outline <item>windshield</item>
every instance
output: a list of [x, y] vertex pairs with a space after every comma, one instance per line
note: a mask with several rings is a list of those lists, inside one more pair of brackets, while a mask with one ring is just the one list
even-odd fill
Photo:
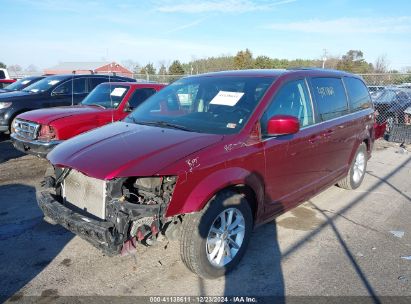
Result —
[[374, 102], [377, 103], [390, 103], [394, 100], [396, 95], [395, 91], [389, 90], [385, 90], [380, 93], [380, 94], [375, 100]]
[[30, 85], [24, 89], [23, 90], [23, 91], [35, 93], [42, 92], [46, 91], [53, 87], [62, 81], [63, 80], [59, 77], [47, 77], [43, 79]]
[[38, 78], [25, 78], [18, 80], [4, 88], [4, 90], [11, 91], [15, 91], [20, 90], [29, 85]]
[[129, 88], [129, 86], [105, 83], [99, 85], [95, 88], [90, 93], [81, 103], [83, 105], [95, 105], [106, 108], [117, 108], [121, 103]]
[[411, 96], [410, 92], [408, 92], [404, 90], [384, 90], [374, 101], [374, 103], [400, 103], [409, 102]]
[[267, 89], [274, 81], [275, 77], [238, 77], [230, 76], [210, 77], [204, 76], [202, 77], [191, 77], [178, 80], [149, 98], [126, 118], [126, 122], [155, 125], [174, 128], [203, 133], [220, 134], [229, 134], [238, 133], [246, 123]]

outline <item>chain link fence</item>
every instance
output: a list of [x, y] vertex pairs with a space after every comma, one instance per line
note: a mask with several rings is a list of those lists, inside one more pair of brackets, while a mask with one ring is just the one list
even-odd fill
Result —
[[385, 124], [386, 126], [385, 138], [390, 141], [411, 144], [411, 74], [403, 74], [391, 73], [389, 74], [367, 74], [361, 75], [368, 86], [374, 105], [376, 112], [376, 120], [379, 125]]
[[157, 82], [159, 83], [168, 84], [188, 75], [178, 75], [160, 74], [133, 74], [133, 78], [138, 82]]

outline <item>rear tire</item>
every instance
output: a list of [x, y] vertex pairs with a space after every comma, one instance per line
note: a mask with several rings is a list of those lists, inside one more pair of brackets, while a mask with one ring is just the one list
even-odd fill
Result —
[[351, 165], [348, 173], [346, 177], [337, 183], [339, 187], [349, 190], [357, 189], [361, 184], [364, 178], [367, 164], [367, 151], [365, 143], [362, 143], [358, 148], [355, 155]]
[[208, 279], [213, 279], [224, 275], [231, 271], [239, 262], [245, 253], [251, 234], [253, 223], [252, 213], [248, 200], [242, 195], [234, 192], [228, 191], [219, 194], [209, 202], [201, 212], [185, 215], [183, 220], [182, 233], [180, 241], [180, 250], [181, 258], [185, 265], [193, 272], [201, 277]]

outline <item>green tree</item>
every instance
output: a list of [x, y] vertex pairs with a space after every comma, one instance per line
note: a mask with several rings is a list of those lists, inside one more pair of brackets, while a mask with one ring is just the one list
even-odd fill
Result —
[[147, 65], [143, 67], [140, 71], [140, 74], [147, 74], [152, 75], [156, 74], [156, 69], [155, 69], [153, 64], [152, 63], [148, 63]]
[[170, 66], [168, 72], [172, 75], [183, 75], [184, 73], [184, 69], [182, 65], [179, 60], [174, 60]]
[[235, 69], [240, 69], [238, 70], [245, 69], [250, 69], [254, 67], [254, 64], [252, 54], [250, 50], [248, 49], [244, 50], [246, 51], [239, 51], [235, 57], [234, 58], [234, 65]]
[[234, 70], [234, 56], [223, 55], [218, 57], [210, 57], [201, 59], [197, 59], [193, 60], [188, 63], [182, 64], [185, 71], [195, 74], [210, 72], [226, 70]]
[[0, 62], [0, 68], [7, 68], [6, 64], [5, 64], [2, 62]]
[[254, 63], [255, 68], [262, 69], [268, 69], [273, 68], [273, 64], [271, 58], [270, 58], [267, 56], [257, 56]]
[[337, 69], [355, 73], [368, 73], [373, 71], [373, 66], [371, 63], [367, 63], [364, 58], [363, 56], [363, 52], [359, 50], [350, 50], [344, 55], [343, 55], [341, 59], [337, 65]]
[[167, 70], [164, 64], [162, 64], [159, 69], [158, 72], [159, 75], [165, 75], [167, 74]]

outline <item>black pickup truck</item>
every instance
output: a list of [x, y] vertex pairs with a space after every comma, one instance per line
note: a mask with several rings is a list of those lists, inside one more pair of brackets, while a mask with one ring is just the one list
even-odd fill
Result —
[[70, 74], [68, 75], [59, 75], [49, 76], [38, 81], [20, 91], [16, 91], [0, 94], [0, 133], [10, 131], [13, 119], [19, 114], [31, 110], [59, 106], [65, 106], [77, 104], [83, 100], [94, 87], [101, 83], [110, 81], [117, 82], [134, 82], [134, 79], [125, 77], [108, 75], [98, 75], [94, 74], [78, 75]]

